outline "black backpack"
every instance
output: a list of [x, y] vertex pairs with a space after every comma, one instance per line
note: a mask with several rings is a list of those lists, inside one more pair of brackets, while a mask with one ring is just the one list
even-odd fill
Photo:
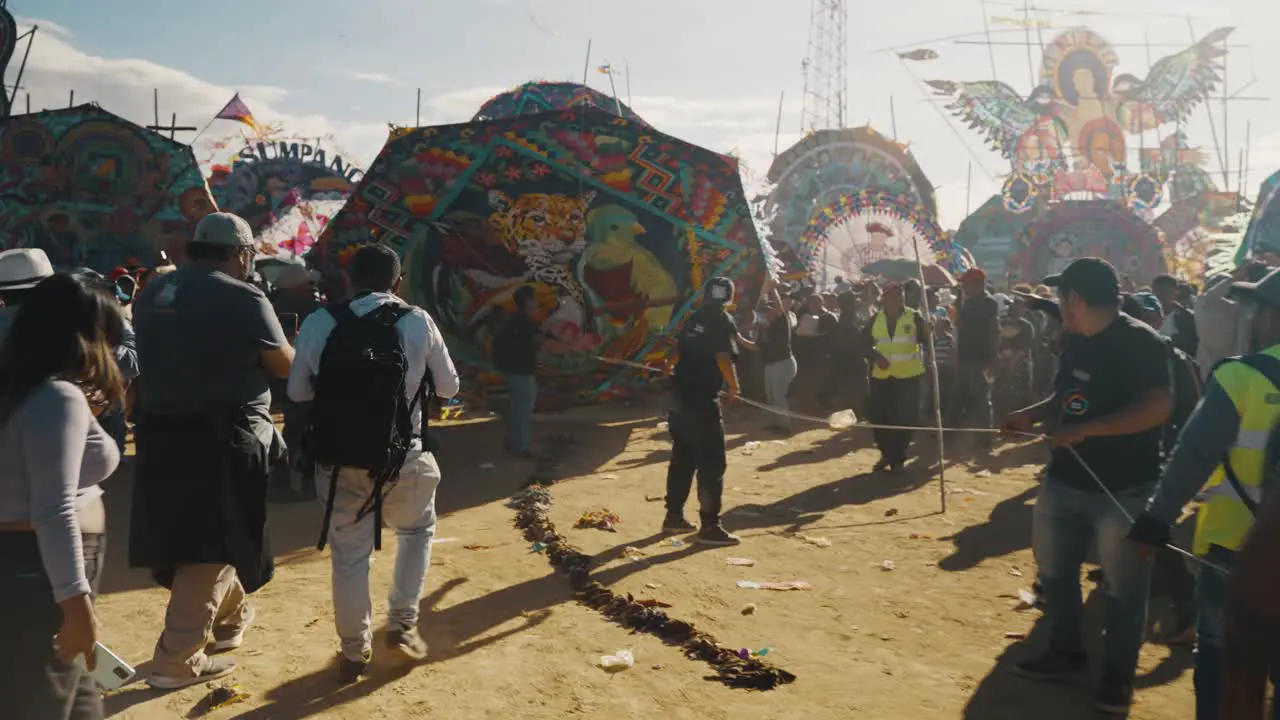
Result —
[[[1174, 347], [1170, 341], [1170, 365], [1174, 404], [1168, 424], [1171, 434], [1171, 440], [1176, 440], [1181, 430], [1199, 402], [1203, 391], [1198, 365], [1194, 359], [1182, 350]], [[1172, 441], [1166, 449], [1172, 450]]]
[[[325, 307], [336, 323], [325, 343], [315, 381], [315, 396], [310, 408], [307, 447], [310, 462], [333, 468], [318, 550], [326, 546], [340, 467], [367, 469], [374, 480], [374, 491], [356, 516], [361, 519], [372, 509], [375, 514], [375, 549], [380, 549], [383, 495], [394, 485], [414, 437], [411, 419], [414, 409], [432, 391], [429, 371], [425, 374], [412, 401], [405, 400], [408, 362], [395, 326], [411, 309], [399, 304], [382, 305], [362, 317], [357, 317], [346, 303], [335, 303]], [[428, 421], [423, 415], [423, 436]]]

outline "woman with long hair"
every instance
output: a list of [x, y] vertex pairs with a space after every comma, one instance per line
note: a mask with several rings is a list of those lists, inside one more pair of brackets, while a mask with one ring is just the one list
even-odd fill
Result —
[[69, 275], [57, 274], [41, 282], [20, 309], [0, 351], [0, 531], [0, 593], [6, 610], [0, 614], [0, 633], [7, 645], [0, 663], [0, 696], [8, 714], [18, 718], [90, 720], [103, 717], [101, 698], [91, 678], [73, 662], [80, 655], [91, 668], [98, 627], [92, 602], [101, 568], [106, 519], [98, 486], [119, 464], [119, 450], [94, 416], [123, 402], [123, 385], [112, 348], [111, 328], [119, 328], [117, 310], [108, 299]]

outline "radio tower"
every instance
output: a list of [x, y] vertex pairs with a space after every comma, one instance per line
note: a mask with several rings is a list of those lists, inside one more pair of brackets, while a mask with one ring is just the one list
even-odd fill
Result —
[[811, 22], [807, 56], [802, 62], [805, 77], [801, 131], [808, 132], [826, 129], [842, 129], [846, 127], [847, 68], [847, 9], [845, 0], [811, 0]]

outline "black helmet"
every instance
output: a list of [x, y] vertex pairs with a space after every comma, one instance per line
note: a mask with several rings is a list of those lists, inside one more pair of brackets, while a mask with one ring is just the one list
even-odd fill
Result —
[[721, 277], [713, 277], [704, 284], [704, 302], [719, 305], [724, 305], [728, 303], [733, 299], [734, 293], [734, 285], [729, 279]]

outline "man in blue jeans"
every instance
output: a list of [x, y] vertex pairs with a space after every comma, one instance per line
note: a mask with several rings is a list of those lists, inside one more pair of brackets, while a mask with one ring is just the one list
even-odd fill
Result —
[[1057, 289], [1065, 336], [1053, 397], [1009, 416], [1003, 425], [1008, 431], [1025, 432], [1036, 422], [1050, 422], [1054, 451], [1033, 514], [1033, 549], [1047, 603], [1045, 618], [1051, 640], [1044, 654], [1017, 665], [1016, 673], [1035, 680], [1062, 680], [1083, 671], [1087, 663], [1082, 627], [1080, 570], [1092, 542], [1097, 547], [1106, 582], [1107, 604], [1105, 647], [1095, 708], [1119, 716], [1128, 713], [1139, 652], [1143, 643], [1151, 572], [1149, 561], [1126, 538], [1130, 518], [1141, 510], [1160, 472], [1161, 430], [1173, 406], [1166, 343], [1149, 327], [1120, 313], [1119, 279], [1113, 267], [1099, 258], [1077, 259], [1059, 275], [1046, 278], [1045, 283]]
[[505, 377], [510, 395], [506, 423], [506, 450], [516, 455], [526, 457], [532, 454], [531, 428], [537, 393], [536, 372], [539, 328], [532, 316], [536, 309], [535, 295], [532, 286], [523, 286], [514, 291], [515, 312], [504, 321], [494, 343], [493, 351], [495, 368]]

